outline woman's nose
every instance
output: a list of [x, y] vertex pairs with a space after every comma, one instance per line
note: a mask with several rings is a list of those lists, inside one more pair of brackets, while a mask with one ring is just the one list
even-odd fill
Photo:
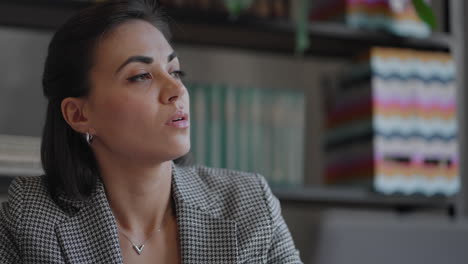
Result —
[[175, 79], [175, 78], [168, 74], [165, 76], [165, 80], [162, 84], [162, 87], [160, 95], [160, 99], [163, 104], [170, 104], [175, 102], [181, 97], [185, 94], [186, 90], [185, 86], [183, 84], [179, 79]]

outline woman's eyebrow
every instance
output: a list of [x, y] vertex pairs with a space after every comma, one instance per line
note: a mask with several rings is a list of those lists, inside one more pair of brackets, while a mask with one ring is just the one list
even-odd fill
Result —
[[177, 55], [175, 51], [173, 51], [168, 57], [168, 63], [172, 61], [173, 59], [177, 58]]
[[136, 56], [132, 56], [130, 57], [117, 69], [116, 74], [124, 67], [128, 64], [131, 63], [135, 62], [139, 62], [147, 64], [150, 64], [155, 60], [151, 57], [143, 56], [139, 56], [140, 55]]
[[[117, 69], [116, 74], [123, 68], [128, 64], [131, 63], [135, 62], [139, 62], [147, 64], [151, 64], [154, 60], [152, 57], [138, 55], [136, 56], [132, 56], [130, 57]], [[168, 56], [168, 62], [170, 62], [174, 59], [177, 58], [177, 55], [175, 51], [174, 51], [169, 55]]]

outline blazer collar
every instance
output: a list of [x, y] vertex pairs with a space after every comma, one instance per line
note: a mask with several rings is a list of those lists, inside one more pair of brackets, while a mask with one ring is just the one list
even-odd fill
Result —
[[194, 167], [179, 167], [173, 165], [173, 172], [172, 191], [175, 204], [179, 231], [179, 238], [181, 250], [182, 263], [237, 263], [238, 252], [237, 239], [237, 227], [236, 222], [221, 216], [221, 207], [219, 203], [219, 197], [201, 177]]
[[[193, 167], [180, 167], [172, 164], [172, 196], [175, 204], [179, 233], [182, 263], [207, 263], [219, 259], [223, 263], [236, 263], [238, 251], [237, 246], [237, 226], [234, 221], [221, 217], [218, 197], [201, 178]], [[119, 264], [123, 263], [120, 247], [116, 222], [108, 202], [103, 181], [99, 178], [88, 202], [81, 202], [69, 199], [65, 196], [59, 195], [59, 200], [77, 209], [76, 213], [72, 215], [56, 227], [56, 232], [67, 263], [114, 263]]]
[[176, 204], [180, 205], [189, 206], [210, 213], [217, 208], [219, 199], [217, 194], [211, 190], [209, 186], [204, 182], [194, 167], [184, 167], [178, 166], [172, 163], [172, 170], [173, 174], [172, 181], [172, 195]]

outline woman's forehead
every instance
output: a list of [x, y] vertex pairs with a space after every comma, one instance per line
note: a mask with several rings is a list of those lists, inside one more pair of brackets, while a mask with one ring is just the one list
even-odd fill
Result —
[[104, 38], [100, 40], [96, 48], [96, 55], [100, 61], [104, 60], [113, 63], [111, 64], [121, 63], [126, 60], [131, 56], [147, 56], [151, 57], [156, 61], [167, 62], [167, 56], [173, 52], [172, 48], [160, 30], [148, 22], [141, 20], [133, 20], [124, 23], [118, 26], [110, 32]]

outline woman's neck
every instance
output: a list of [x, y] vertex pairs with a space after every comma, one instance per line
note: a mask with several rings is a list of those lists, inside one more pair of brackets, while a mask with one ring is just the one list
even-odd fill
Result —
[[101, 175], [104, 183], [108, 200], [111, 208], [118, 223], [121, 228], [137, 237], [144, 237], [163, 225], [163, 222], [172, 214], [171, 199], [172, 161], [167, 161], [153, 166], [137, 166], [134, 164], [126, 164], [122, 162], [100, 162]]

